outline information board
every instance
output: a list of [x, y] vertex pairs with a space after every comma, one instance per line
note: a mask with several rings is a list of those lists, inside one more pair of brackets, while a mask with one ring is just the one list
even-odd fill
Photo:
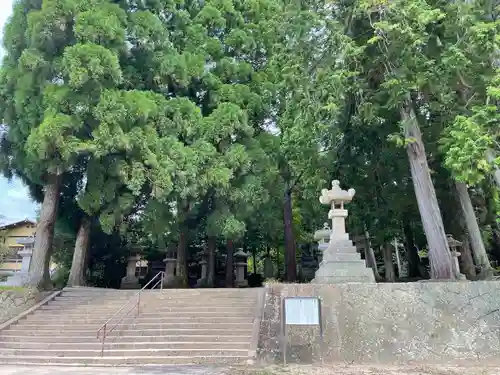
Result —
[[[281, 318], [283, 360], [286, 365], [288, 335], [287, 328], [288, 325], [301, 326], [318, 326], [320, 335], [321, 344], [321, 352], [323, 351], [323, 332], [321, 310], [321, 300], [317, 297], [285, 297], [282, 301], [282, 305]], [[323, 355], [321, 354], [321, 360], [323, 360]]]
[[320, 325], [320, 306], [318, 298], [310, 298], [296, 297], [294, 298], [285, 298], [284, 302], [285, 322], [286, 325]]

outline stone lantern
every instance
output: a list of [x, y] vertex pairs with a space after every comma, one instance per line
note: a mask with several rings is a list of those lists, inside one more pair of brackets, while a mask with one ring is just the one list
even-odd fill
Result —
[[449, 247], [453, 258], [453, 265], [455, 278], [458, 280], [466, 280], [466, 276], [461, 273], [460, 274], [460, 269], [458, 257], [462, 254], [456, 250], [459, 248], [463, 245], [463, 243], [453, 238], [452, 234], [447, 234], [446, 236], [448, 244]]
[[330, 240], [331, 232], [331, 230], [328, 224], [329, 223], [324, 223], [323, 228], [319, 230], [317, 230], [314, 234], [314, 240], [318, 242], [318, 263], [320, 264], [322, 261], [323, 256], [323, 252], [328, 248], [328, 244]]
[[248, 286], [248, 280], [245, 279], [245, 273], [247, 266], [247, 260], [249, 256], [249, 254], [244, 252], [243, 249], [240, 248], [234, 255], [236, 271], [236, 286], [239, 287], [244, 287]]
[[332, 222], [329, 243], [322, 243], [322, 248], [327, 247], [323, 252], [323, 258], [319, 268], [315, 274], [314, 283], [324, 283], [329, 284], [351, 282], [366, 282], [370, 283], [375, 282], [373, 271], [365, 267], [365, 262], [361, 260], [359, 255], [345, 228], [345, 220], [348, 215], [348, 211], [344, 207], [347, 203], [351, 202], [355, 194], [355, 189], [341, 190], [339, 180], [333, 180], [331, 190], [323, 189], [319, 199], [321, 203], [330, 207], [328, 217]]
[[208, 270], [208, 263], [207, 259], [208, 255], [207, 249], [204, 249], [201, 253], [201, 262], [200, 260], [199, 264], [201, 267], [201, 276], [197, 281], [197, 285], [202, 285], [206, 283], [207, 282]]
[[28, 283], [29, 279], [29, 271], [33, 250], [35, 239], [34, 237], [25, 237], [17, 239], [17, 243], [24, 247], [16, 253], [22, 258], [21, 265], [21, 269], [17, 272], [7, 278], [5, 285], [12, 286], [22, 286]]
[[135, 275], [137, 266], [137, 264], [141, 259], [140, 255], [136, 255], [128, 257], [127, 263], [126, 276], [122, 278], [121, 285], [121, 289], [140, 289], [139, 278]]
[[164, 286], [167, 285], [175, 285], [176, 269], [177, 260], [176, 257], [176, 247], [172, 246], [167, 250], [165, 259], [163, 261], [165, 264], [164, 282]]

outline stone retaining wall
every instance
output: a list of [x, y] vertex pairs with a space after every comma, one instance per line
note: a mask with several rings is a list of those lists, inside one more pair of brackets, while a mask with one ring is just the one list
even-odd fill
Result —
[[41, 293], [32, 289], [26, 288], [0, 289], [0, 324], [1, 324], [15, 317], [19, 314], [33, 306], [47, 296], [47, 293]]
[[500, 355], [500, 282], [448, 282], [323, 285], [317, 284], [275, 284], [267, 286], [266, 304], [260, 331], [259, 347], [261, 358], [266, 361], [282, 360], [281, 352], [280, 305], [283, 296], [317, 296], [321, 297], [324, 331], [324, 345], [321, 347], [317, 328], [291, 326], [289, 332], [287, 360], [295, 362], [315, 362], [321, 359], [327, 362], [368, 363], [394, 363], [411, 361], [440, 363], [452, 360], [493, 360]]

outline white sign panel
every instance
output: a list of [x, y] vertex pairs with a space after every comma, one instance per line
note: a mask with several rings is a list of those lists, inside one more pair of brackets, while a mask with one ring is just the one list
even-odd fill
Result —
[[285, 325], [320, 325], [320, 315], [319, 298], [298, 298], [287, 298], [284, 300], [285, 318]]

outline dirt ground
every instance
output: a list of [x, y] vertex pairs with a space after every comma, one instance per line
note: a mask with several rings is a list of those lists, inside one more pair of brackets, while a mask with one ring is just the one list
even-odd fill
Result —
[[241, 373], [239, 371], [231, 372], [231, 375], [327, 375], [500, 375], [500, 366], [489, 366], [485, 365], [477, 366], [455, 366], [451, 365], [427, 366], [420, 365], [416, 366], [373, 366], [341, 365], [321, 366], [303, 366], [271, 367], [248, 369], [240, 369]]

